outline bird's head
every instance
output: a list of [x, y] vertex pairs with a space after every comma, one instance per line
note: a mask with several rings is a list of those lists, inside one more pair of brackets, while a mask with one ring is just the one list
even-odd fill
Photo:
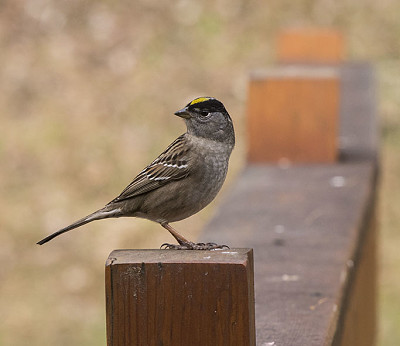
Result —
[[184, 118], [187, 126], [188, 133], [198, 137], [201, 137], [218, 141], [234, 144], [234, 131], [232, 121], [223, 104], [217, 99], [210, 97], [200, 97], [191, 101], [182, 109], [176, 112], [174, 114], [183, 118]]

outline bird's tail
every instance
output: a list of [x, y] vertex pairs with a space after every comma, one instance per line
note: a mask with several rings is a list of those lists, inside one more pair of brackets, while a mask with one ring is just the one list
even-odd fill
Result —
[[111, 209], [107, 206], [83, 218], [64, 228], [63, 228], [39, 241], [37, 244], [42, 245], [56, 237], [64, 233], [79, 227], [90, 222], [101, 219], [117, 217], [121, 216], [121, 210], [118, 208], [109, 210]]

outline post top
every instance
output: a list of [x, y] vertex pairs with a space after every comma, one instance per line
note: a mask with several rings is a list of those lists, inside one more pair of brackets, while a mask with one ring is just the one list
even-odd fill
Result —
[[150, 249], [120, 249], [112, 251], [107, 259], [106, 266], [119, 264], [142, 263], [227, 263], [240, 264], [244, 265], [253, 254], [253, 250], [248, 248], [236, 248], [232, 249], [228, 249], [207, 251], [201, 250], [172, 250]]

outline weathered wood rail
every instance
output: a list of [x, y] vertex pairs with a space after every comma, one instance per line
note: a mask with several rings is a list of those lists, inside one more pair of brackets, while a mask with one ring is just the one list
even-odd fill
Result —
[[[249, 147], [248, 164], [226, 194], [215, 217], [205, 228], [200, 240], [229, 244], [233, 250], [206, 252], [183, 252], [159, 250], [118, 250], [111, 254], [106, 266], [107, 330], [108, 345], [270, 345], [281, 346], [304, 345], [374, 345], [376, 330], [376, 212], [379, 165], [374, 73], [370, 65], [362, 63], [342, 63], [334, 65], [328, 58], [329, 66], [321, 67], [321, 61], [304, 67], [283, 65], [278, 70], [293, 96], [296, 85], [303, 85], [299, 90], [308, 97], [307, 102], [290, 99], [290, 112], [284, 115], [282, 131], [293, 133], [290, 117], [295, 117], [300, 133], [295, 147], [278, 144], [292, 139], [280, 133], [274, 138], [262, 138], [263, 130], [254, 126], [256, 133], [250, 132]], [[251, 100], [261, 104], [249, 106], [249, 122], [255, 122], [260, 109], [268, 106], [270, 83], [267, 94]], [[281, 89], [270, 105], [278, 114], [267, 111], [265, 116], [280, 117], [282, 102], [278, 99], [286, 92]], [[307, 108], [314, 112], [313, 119], [326, 119], [308, 132]], [[313, 104], [316, 94], [325, 99], [321, 106]], [[244, 248], [254, 249], [255, 320], [254, 318], [253, 251]], [[282, 86], [275, 70], [273, 88]], [[255, 79], [270, 78], [271, 74], [258, 73]], [[281, 128], [277, 127], [267, 133], [274, 137]], [[294, 71], [300, 71], [302, 83], [298, 83]], [[326, 92], [318, 94], [314, 82]], [[339, 48], [343, 49], [341, 42], [331, 35]], [[342, 57], [342, 52], [331, 52], [327, 54]], [[302, 147], [311, 154], [302, 157]], [[309, 71], [312, 75], [312, 82], [306, 77]], [[324, 105], [330, 108], [324, 113]]]
[[254, 248], [257, 345], [373, 345], [375, 333], [376, 259], [376, 194], [378, 167], [376, 108], [374, 94], [374, 78], [372, 68], [365, 64], [349, 64], [338, 67], [341, 88], [340, 97], [340, 161], [330, 164], [309, 164], [282, 166], [271, 164], [250, 164], [245, 168], [220, 207], [217, 215], [206, 228], [202, 239], [219, 242], [228, 241], [233, 246], [242, 246]]

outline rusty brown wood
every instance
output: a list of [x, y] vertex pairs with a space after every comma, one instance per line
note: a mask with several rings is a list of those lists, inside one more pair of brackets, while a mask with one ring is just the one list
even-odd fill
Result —
[[252, 249], [229, 249], [231, 250], [203, 251], [148, 250], [116, 250], [111, 253], [106, 264], [107, 346], [138, 345], [200, 345], [246, 345], [255, 346], [254, 301], [253, 258]]
[[248, 159], [249, 163], [284, 162], [335, 162], [339, 153], [338, 140], [339, 118], [339, 77], [337, 69], [325, 67], [297, 66], [280, 66], [282, 67], [267, 70], [254, 72], [250, 79], [247, 104], [248, 150]]
[[279, 62], [292, 63], [328, 63], [332, 64], [342, 62], [345, 56], [345, 42], [343, 35], [335, 29], [325, 28], [327, 29], [315, 28], [293, 28], [282, 31], [278, 36], [277, 41], [277, 59]]

